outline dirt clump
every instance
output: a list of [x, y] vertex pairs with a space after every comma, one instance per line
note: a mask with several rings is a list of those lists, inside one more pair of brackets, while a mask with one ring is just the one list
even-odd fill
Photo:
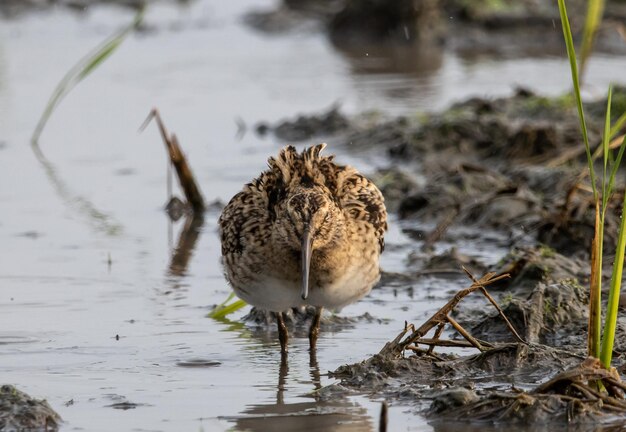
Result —
[[278, 139], [288, 142], [297, 142], [306, 141], [316, 137], [325, 136], [336, 134], [348, 128], [349, 124], [349, 120], [339, 110], [339, 106], [332, 106], [329, 110], [320, 114], [306, 115], [301, 115], [292, 120], [284, 120], [272, 125], [265, 123], [261, 123], [256, 126], [257, 133], [263, 135], [271, 131]]
[[[480, 395], [475, 394], [457, 400], [467, 403], [455, 405], [451, 404], [433, 403], [430, 412], [442, 416], [456, 419], [506, 422], [510, 424], [518, 424], [529, 425], [547, 423], [559, 423], [564, 424], [605, 421], [618, 420], [613, 416], [626, 413], [626, 404], [623, 391], [626, 387], [615, 370], [609, 371], [603, 367], [598, 359], [588, 358], [579, 364], [568, 369], [530, 391], [517, 390], [510, 392], [484, 392]], [[597, 390], [601, 384], [603, 390]]]
[[370, 177], [381, 191], [385, 199], [385, 204], [389, 212], [397, 212], [400, 202], [408, 195], [418, 189], [419, 179], [410, 173], [396, 168], [384, 168], [379, 170]]
[[[464, 275], [463, 268], [468, 269], [471, 273], [478, 274], [486, 273], [487, 267], [481, 261], [466, 254], [459, 252], [457, 248], [454, 247], [439, 254], [428, 254], [427, 260], [422, 264], [421, 269], [417, 274], [424, 275], [437, 275], [442, 276], [447, 274]], [[417, 260], [410, 260], [410, 264], [415, 264]]]
[[33, 398], [11, 385], [4, 385], [0, 387], [0, 430], [7, 431], [57, 431], [61, 422], [61, 418], [49, 405], [45, 400], [38, 400]]
[[[609, 419], [611, 415], [626, 413], [626, 403], [623, 399], [625, 385], [621, 381], [618, 370], [607, 371], [596, 359], [585, 359], [588, 291], [579, 284], [588, 277], [582, 262], [564, 256], [545, 246], [515, 249], [500, 263], [498, 271], [476, 280], [470, 288], [459, 291], [448, 303], [417, 329], [410, 324], [393, 340], [387, 343], [379, 353], [359, 363], [340, 367], [330, 375], [341, 380], [341, 387], [381, 393], [387, 398], [416, 404], [424, 414], [438, 420], [487, 422], [504, 421], [525, 426], [546, 422], [582, 422]], [[477, 310], [475, 301], [467, 308], [458, 307], [469, 291], [476, 292], [486, 287], [501, 305], [502, 312], [484, 313], [484, 306]], [[474, 345], [480, 353], [464, 355], [439, 352], [445, 346], [468, 347]], [[442, 339], [446, 315], [457, 337]], [[609, 392], [599, 392], [594, 383], [600, 379]], [[615, 348], [617, 358], [623, 355], [623, 346], [619, 340]], [[425, 335], [435, 328], [435, 335], [428, 339]], [[429, 407], [424, 406], [426, 400], [433, 400]], [[418, 345], [427, 345], [429, 349], [420, 349]]]

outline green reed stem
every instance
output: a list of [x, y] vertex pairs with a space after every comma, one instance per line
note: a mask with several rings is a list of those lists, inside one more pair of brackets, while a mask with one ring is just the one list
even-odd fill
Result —
[[[620, 294], [626, 243], [626, 195], [625, 193], [623, 204], [618, 238], [609, 294], [600, 358], [603, 365], [608, 369], [610, 368], [614, 343]], [[626, 137], [622, 143], [618, 160], [621, 160], [621, 156], [626, 146]]]
[[601, 23], [604, 10], [605, 0], [588, 0], [587, 11], [581, 44], [580, 57], [580, 70], [581, 80], [582, 82], [587, 62], [592, 52], [596, 33]]
[[580, 125], [586, 152], [590, 174], [591, 183], [594, 199], [598, 198], [595, 175], [585, 119], [580, 89], [578, 70], [575, 49], [564, 0], [558, 0], [558, 3], [562, 26], [571, 72], [575, 98], [579, 117]]

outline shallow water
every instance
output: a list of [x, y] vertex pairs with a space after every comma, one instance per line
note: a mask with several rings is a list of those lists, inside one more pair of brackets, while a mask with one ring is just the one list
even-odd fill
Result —
[[[357, 395], [319, 404], [311, 393], [318, 386], [334, 383], [323, 373], [375, 353], [402, 328], [404, 320], [420, 322], [436, 309], [458, 283], [427, 278], [416, 290], [382, 288], [341, 313], [354, 318], [367, 312], [385, 324], [362, 322], [336, 333], [323, 332], [318, 344], [317, 367], [310, 365], [305, 337], [292, 338], [288, 370], [282, 369], [274, 330], [254, 331], [238, 322], [245, 310], [233, 315], [230, 322], [217, 322], [205, 317], [211, 306], [224, 300], [230, 291], [218, 265], [217, 211], [209, 211], [197, 239], [186, 262], [172, 263], [183, 222], [171, 226], [164, 211], [166, 167], [165, 152], [154, 124], [141, 134], [136, 131], [152, 107], [159, 107], [167, 126], [177, 133], [208, 201], [226, 201], [265, 166], [265, 160], [281, 146], [251, 133], [253, 124], [321, 110], [338, 100], [349, 114], [369, 108], [395, 114], [442, 108], [469, 95], [503, 95], [520, 84], [551, 95], [568, 89], [567, 64], [561, 57], [465, 60], [445, 51], [429, 69], [420, 64], [398, 67], [386, 55], [338, 53], [322, 36], [313, 32], [286, 36], [264, 36], [242, 25], [242, 14], [254, 7], [270, 7], [272, 1], [213, 2], [202, 0], [186, 8], [158, 5], [149, 10], [146, 20], [147, 30], [128, 39], [119, 50], [66, 98], [53, 115], [40, 141], [41, 147], [51, 165], [43, 166], [32, 151], [28, 140], [53, 88], [71, 65], [113, 31], [132, 19], [131, 11], [101, 6], [81, 15], [64, 9], [26, 15], [0, 24], [0, 236], [4, 249], [0, 261], [0, 377], [35, 397], [45, 397], [66, 421], [63, 430], [294, 430], [376, 430], [380, 405], [376, 397]], [[419, 246], [402, 234], [400, 224], [392, 221], [383, 269], [403, 272], [408, 251]], [[588, 75], [600, 95], [609, 80], [618, 80], [626, 64], [625, 58], [602, 56], [593, 60]], [[390, 430], [429, 430], [429, 425], [405, 406], [390, 407]], [[458, 245], [463, 252], [477, 254], [487, 263], [495, 263], [503, 251], [474, 244]], [[332, 148], [328, 149], [368, 173], [377, 160]], [[244, 137], [237, 137], [237, 118], [249, 127]]]

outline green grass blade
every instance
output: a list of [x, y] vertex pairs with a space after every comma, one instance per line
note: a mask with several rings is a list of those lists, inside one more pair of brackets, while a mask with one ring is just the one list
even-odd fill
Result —
[[214, 310], [217, 309], [224, 307], [225, 305], [235, 297], [235, 293], [233, 292], [231, 292], [225, 301], [215, 307]]
[[[574, 94], [579, 117], [580, 127], [584, 142], [595, 206], [595, 221], [594, 238], [592, 244], [591, 275], [590, 282], [589, 330], [588, 343], [589, 356], [599, 357], [601, 349], [601, 295], [602, 260], [604, 213], [600, 208], [600, 201], [596, 184], [596, 180], [593, 163], [594, 159], [591, 153], [583, 107], [581, 95], [576, 55], [572, 35], [565, 4], [565, 0], [558, 0], [559, 11], [562, 25], [563, 34], [570, 66]], [[603, 193], [607, 183], [603, 182]]]
[[604, 10], [604, 0], [588, 0], [588, 4], [580, 53], [580, 71], [581, 81], [582, 81], [588, 59], [592, 53], [595, 36], [601, 23]]
[[616, 158], [612, 168], [611, 175], [609, 182], [609, 183], [611, 185], [611, 189], [613, 187], [617, 170], [621, 163], [622, 158], [626, 147], [625, 145], [626, 141], [626, 135], [619, 150], [617, 158]]
[[231, 292], [225, 301], [215, 307], [207, 316], [214, 319], [222, 319], [228, 315], [235, 312], [240, 309], [247, 305], [243, 300], [238, 299], [232, 303], [228, 304], [235, 296], [235, 292]]
[[610, 133], [610, 137], [613, 138], [622, 128], [626, 123], [626, 112], [625, 112], [618, 118], [611, 128]]
[[[615, 336], [615, 332], [617, 323], [617, 316], [621, 286], [626, 242], [626, 193], [624, 199], [615, 258], [612, 275], [603, 335], [600, 359], [605, 368], [609, 369], [611, 364], [612, 354]], [[626, 141], [621, 145], [624, 146]]]
[[43, 130], [54, 110], [62, 100], [75, 86], [92, 72], [109, 57], [117, 49], [130, 33], [136, 29], [142, 21], [145, 11], [145, 7], [140, 7], [131, 24], [112, 35], [100, 45], [71, 68], [61, 80], [53, 92], [36, 126], [31, 139], [31, 145], [36, 146]]
[[602, 181], [603, 191], [603, 205], [602, 210], [604, 214], [613, 186], [607, 178], [607, 170], [609, 158], [610, 130], [611, 110], [612, 88], [613, 87], [609, 86], [607, 101], [607, 105], [605, 117], [605, 125], [602, 139], [603, 159], [603, 177]]
[[600, 209], [600, 203], [598, 199], [595, 202], [595, 213], [594, 236], [592, 243], [591, 262], [590, 289], [589, 315], [588, 338], [588, 355], [599, 358], [601, 347], [601, 330], [602, 326], [601, 315], [601, 290], [602, 270], [603, 238], [604, 216]]
[[233, 313], [247, 305], [243, 300], [238, 299], [238, 300], [229, 305], [225, 306], [219, 310], [215, 310], [210, 312], [208, 316], [214, 319], [221, 319], [232, 313]]
[[590, 174], [591, 185], [593, 190], [594, 200], [598, 200], [598, 194], [596, 186], [596, 179], [593, 164], [593, 160], [590, 149], [586, 124], [580, 91], [577, 63], [573, 40], [564, 0], [558, 0], [559, 11], [562, 25], [563, 33], [570, 65], [571, 72], [574, 91], [579, 117], [581, 131], [583, 136]]
[[[108, 43], [92, 58], [85, 64], [83, 69], [79, 71], [79, 73], [76, 79], [77, 82], [83, 79], [93, 71], [97, 67], [107, 59], [119, 46], [123, 40], [121, 35], [117, 39], [112, 40]], [[124, 33], [123, 37], [127, 37], [125, 36], [129, 33]]]

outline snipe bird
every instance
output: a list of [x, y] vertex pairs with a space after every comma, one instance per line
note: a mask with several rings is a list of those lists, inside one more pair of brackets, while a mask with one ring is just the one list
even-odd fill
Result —
[[309, 337], [311, 350], [315, 349], [323, 307], [337, 310], [367, 295], [380, 278], [379, 257], [384, 247], [384, 234], [387, 228], [387, 215], [383, 196], [377, 187], [354, 168], [333, 163], [334, 156], [320, 156], [327, 144], [320, 144], [299, 152], [292, 146], [283, 147], [277, 158], [270, 157], [268, 161], [269, 169], [244, 186], [243, 190], [234, 196], [223, 210], [219, 222], [224, 272], [236, 295], [251, 305], [274, 313], [277, 321], [282, 354], [287, 352], [288, 335], [284, 312], [295, 307], [310, 305], [316, 307], [316, 313], [310, 328]]

